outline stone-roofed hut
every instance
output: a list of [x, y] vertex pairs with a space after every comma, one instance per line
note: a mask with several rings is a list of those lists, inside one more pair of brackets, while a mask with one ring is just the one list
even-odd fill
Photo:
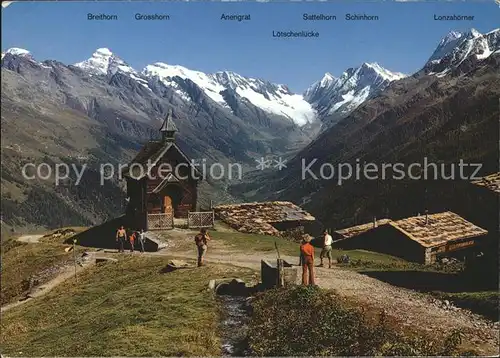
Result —
[[130, 163], [123, 173], [127, 183], [127, 189], [128, 203], [126, 212], [127, 220], [132, 228], [148, 230], [150, 226], [148, 222], [148, 215], [162, 213], [172, 217], [187, 217], [188, 211], [195, 211], [198, 197], [197, 188], [202, 175], [175, 142], [175, 136], [177, 129], [173, 121], [172, 111], [170, 110], [160, 129], [162, 137], [160, 141], [149, 141]]
[[282, 236], [286, 232], [292, 231], [296, 229], [303, 229], [307, 224], [315, 221], [315, 218], [310, 214], [291, 202], [279, 201], [261, 202], [221, 205], [214, 207], [216, 216], [233, 228], [241, 232], [275, 236]]
[[376, 226], [371, 223], [361, 226], [336, 231], [335, 235], [337, 239], [334, 243], [334, 247], [348, 249], [362, 249], [389, 254], [411, 261], [428, 264], [434, 263], [439, 256], [447, 256], [457, 251], [477, 245], [477, 240], [487, 235], [487, 231], [475, 225], [456, 214], [448, 211], [448, 212], [416, 216], [394, 221], [386, 220]]
[[499, 217], [500, 205], [500, 171], [481, 178], [477, 180], [473, 180], [470, 184], [468, 190], [463, 190], [459, 196], [462, 201], [468, 208], [467, 218], [488, 230], [490, 232], [491, 240], [498, 242], [499, 238], [498, 234], [500, 227]]
[[473, 180], [471, 183], [479, 187], [485, 188], [486, 189], [497, 194], [497, 195], [500, 194], [500, 172], [498, 172], [486, 176], [476, 180]]
[[472, 218], [474, 222], [487, 229], [489, 233], [488, 237], [480, 242], [477, 251], [483, 253], [479, 256], [473, 256], [466, 267], [466, 271], [478, 280], [484, 283], [486, 288], [498, 288], [499, 278], [499, 265], [500, 221], [499, 213], [500, 209], [500, 172], [496, 172], [472, 181], [469, 190], [465, 190], [461, 193], [461, 197], [465, 197], [467, 206], [470, 212], [468, 217]]
[[347, 239], [352, 237], [357, 236], [365, 232], [377, 227], [381, 225], [387, 224], [391, 219], [384, 219], [376, 220], [376, 218], [373, 222], [359, 225], [339, 230], [337, 230], [332, 233], [332, 237], [335, 241], [340, 240]]

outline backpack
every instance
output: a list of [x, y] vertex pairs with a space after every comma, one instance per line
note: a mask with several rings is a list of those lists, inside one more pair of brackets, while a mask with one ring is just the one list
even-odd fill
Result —
[[194, 239], [197, 246], [201, 246], [201, 245], [205, 244], [203, 235], [201, 234], [197, 234]]

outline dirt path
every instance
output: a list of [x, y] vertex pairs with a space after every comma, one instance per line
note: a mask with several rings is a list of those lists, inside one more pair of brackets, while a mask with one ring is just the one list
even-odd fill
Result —
[[[464, 349], [472, 348], [479, 351], [485, 355], [498, 355], [499, 350], [498, 323], [493, 323], [467, 310], [460, 309], [428, 295], [411, 290], [393, 286], [389, 284], [356, 272], [336, 267], [330, 269], [317, 267], [316, 272], [317, 283], [321, 288], [332, 289], [341, 296], [348, 298], [369, 311], [384, 312], [392, 321], [410, 331], [416, 328], [435, 337], [446, 337], [453, 329], [460, 329], [464, 334]], [[265, 259], [274, 262], [277, 256], [267, 253], [241, 253], [230, 251], [211, 250], [206, 257], [207, 263], [231, 264], [236, 266], [260, 269], [261, 260]], [[195, 259], [196, 255], [194, 250], [190, 252], [173, 253], [174, 257]], [[286, 256], [282, 258], [295, 265], [298, 265], [298, 258]], [[158, 252], [157, 255], [169, 254]]]
[[40, 238], [44, 236], [45, 235], [23, 235], [17, 239], [18, 241], [26, 243], [38, 243]]
[[[384, 311], [389, 318], [403, 327], [427, 332], [435, 337], [444, 337], [455, 329], [459, 329], [465, 334], [463, 347], [475, 349], [483, 355], [498, 355], [499, 349], [498, 322], [494, 324], [466, 310], [460, 309], [424, 294], [391, 285], [359, 273], [335, 267], [332, 269], [316, 268], [317, 284], [323, 288], [335, 290], [338, 294], [347, 298], [370, 311], [380, 312]], [[259, 270], [262, 258], [273, 262], [276, 258], [275, 252], [241, 252], [227, 246], [223, 243], [213, 241], [210, 246], [206, 258], [207, 263], [214, 263], [227, 264]], [[168, 244], [166, 249], [151, 253], [145, 253], [149, 256], [168, 256], [172, 258], [178, 258], [196, 260], [196, 253], [192, 240], [192, 233], [179, 230]], [[31, 295], [32, 299], [48, 292], [54, 287], [74, 275], [74, 269], [69, 268], [62, 272], [55, 278], [39, 288]], [[2, 307], [2, 312], [28, 301], [26, 300]], [[293, 264], [298, 264], [298, 257], [283, 256], [284, 259]], [[30, 240], [35, 243], [38, 235], [25, 236], [23, 240]], [[86, 262], [91, 263], [95, 261], [92, 253], [92, 258]], [[77, 269], [85, 269], [85, 265]], [[136, 251], [135, 255], [142, 255]]]
[[[455, 329], [461, 330], [464, 334], [463, 347], [467, 349], [474, 349], [485, 355], [498, 355], [499, 349], [499, 324], [487, 320], [469, 311], [455, 307], [449, 303], [436, 299], [429, 295], [403, 288], [397, 287], [362, 274], [338, 267], [331, 268], [316, 268], [317, 284], [322, 288], [335, 290], [339, 294], [369, 311], [378, 313], [384, 311], [389, 319], [405, 329], [424, 331], [435, 337], [445, 337]], [[212, 242], [207, 253], [206, 259], [207, 263], [214, 263], [227, 264], [259, 270], [262, 258], [273, 263], [276, 259], [276, 254], [272, 252], [239, 252], [226, 246], [220, 242]], [[178, 243], [178, 250], [172, 249], [161, 250], [150, 255], [167, 255], [171, 257], [196, 260], [196, 252], [192, 244], [192, 235], [182, 235], [176, 232], [177, 240], [188, 241]], [[298, 265], [298, 257], [282, 256], [285, 260], [294, 265]]]
[[429, 295], [411, 290], [393, 286], [389, 284], [356, 272], [337, 268], [332, 270], [322, 269], [317, 270], [319, 285], [324, 288], [333, 289], [342, 296], [352, 298], [362, 306], [371, 309], [383, 311], [399, 325], [410, 330], [415, 327], [434, 336], [443, 337], [455, 329], [461, 330], [464, 334], [464, 347], [479, 350], [482, 354], [491, 355], [498, 355], [499, 350], [498, 323], [493, 323], [467, 310], [460, 309], [440, 300], [437, 300]]
[[[1, 307], [0, 312], [4, 312], [30, 301], [33, 299], [44, 295], [51, 291], [52, 289], [68, 279], [75, 277], [75, 266], [71, 265], [67, 265], [62, 268], [54, 278], [39, 286], [34, 287], [31, 292], [29, 292], [25, 298], [13, 303]], [[81, 265], [76, 265], [76, 272], [77, 278], [79, 273], [91, 265], [95, 263], [95, 252], [89, 252], [85, 259], [81, 261]], [[38, 242], [38, 238], [33, 239], [36, 235], [27, 235], [25, 240], [36, 240], [28, 242]], [[22, 237], [18, 239], [24, 238]]]

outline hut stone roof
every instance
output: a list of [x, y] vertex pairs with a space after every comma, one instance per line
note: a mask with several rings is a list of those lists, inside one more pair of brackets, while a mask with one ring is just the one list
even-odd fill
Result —
[[302, 221], [315, 221], [314, 217], [296, 205], [290, 202], [280, 201], [275, 201], [271, 202], [259, 202], [224, 205], [220, 205], [213, 208], [219, 218], [237, 230], [243, 232], [279, 236], [280, 234], [278, 230], [272, 226], [272, 223]]
[[455, 213], [449, 211], [441, 213], [431, 214], [426, 217], [425, 215], [412, 217], [394, 221], [390, 221], [389, 224], [406, 235], [408, 237], [425, 247], [439, 246], [448, 242], [463, 239], [481, 236], [487, 234], [487, 231], [471, 223]]
[[359, 235], [371, 229], [375, 228], [379, 226], [384, 225], [390, 222], [390, 219], [379, 219], [381, 220], [376, 220], [376, 225], [372, 222], [351, 227], [335, 231], [335, 234], [341, 238], [339, 239], [345, 239]]
[[457, 214], [449, 211], [445, 212], [427, 215], [416, 216], [394, 221], [389, 219], [384, 219], [378, 220], [376, 226], [370, 223], [334, 231], [339, 240], [348, 239], [364, 233], [372, 229], [387, 225], [391, 226], [401, 232], [410, 239], [415, 241], [424, 247], [430, 247], [439, 246], [448, 242], [486, 235], [488, 232], [466, 220]]
[[472, 184], [482, 187], [483, 187], [497, 193], [500, 193], [500, 172], [497, 172], [484, 177], [477, 180], [472, 181]]

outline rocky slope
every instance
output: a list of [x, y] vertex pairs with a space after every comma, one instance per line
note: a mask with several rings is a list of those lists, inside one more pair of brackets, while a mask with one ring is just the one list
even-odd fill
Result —
[[[221, 73], [213, 76], [223, 83], [227, 83], [227, 89], [221, 92], [230, 104], [217, 103], [207, 90], [189, 78], [145, 71], [141, 73], [133, 69], [122, 60], [105, 49], [98, 49], [90, 59], [74, 65], [68, 65], [52, 60], [38, 62], [27, 50], [11, 49], [2, 55], [2, 187], [3, 222], [7, 225], [19, 227], [32, 223], [50, 227], [68, 224], [90, 224], [100, 222], [121, 212], [123, 207], [123, 194], [119, 182], [109, 181], [103, 189], [99, 184], [99, 164], [109, 162], [116, 166], [120, 163], [127, 163], [145, 141], [159, 136], [158, 129], [169, 108], [173, 108], [173, 115], [180, 133], [178, 142], [188, 155], [195, 160], [241, 163], [245, 167], [254, 164], [254, 159], [270, 152], [287, 155], [312, 140], [312, 133], [297, 123], [306, 119], [298, 116], [296, 121], [290, 102], [282, 102], [291, 112], [280, 115], [265, 108], [258, 107], [238, 94], [241, 88], [251, 86], [262, 92], [274, 90], [291, 98], [285, 87], [259, 81], [235, 84], [243, 78]], [[55, 186], [53, 180], [28, 181], [21, 176], [22, 166], [28, 162], [69, 163], [81, 168], [85, 163], [89, 166], [82, 185]], [[213, 182], [202, 185], [206, 201], [227, 199], [224, 182]]]

